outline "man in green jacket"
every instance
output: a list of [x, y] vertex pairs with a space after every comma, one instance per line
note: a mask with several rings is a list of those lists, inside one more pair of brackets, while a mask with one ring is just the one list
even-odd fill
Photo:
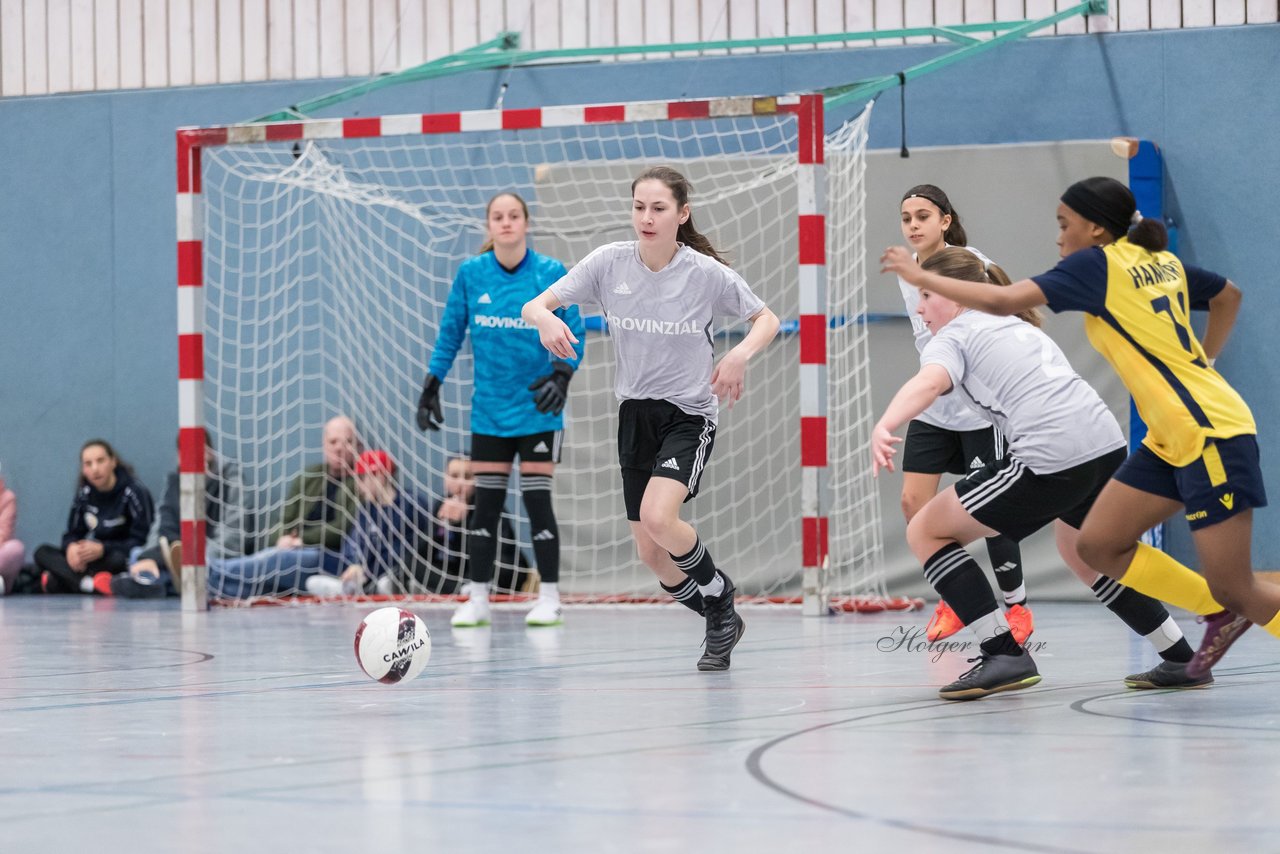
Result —
[[326, 422], [323, 433], [324, 462], [306, 467], [292, 482], [279, 517], [272, 530], [273, 546], [248, 557], [222, 561], [210, 561], [208, 578], [211, 595], [224, 598], [283, 595], [306, 592], [307, 580], [322, 572], [337, 576], [341, 571], [341, 542], [357, 514], [359, 501], [353, 474], [358, 445], [355, 426], [349, 417], [339, 416]]

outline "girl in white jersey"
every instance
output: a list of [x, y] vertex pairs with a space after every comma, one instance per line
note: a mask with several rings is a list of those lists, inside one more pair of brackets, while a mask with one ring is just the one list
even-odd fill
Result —
[[[1002, 319], [971, 310], [925, 290], [917, 310], [934, 336], [921, 353], [921, 371], [898, 392], [872, 433], [873, 470], [892, 467], [898, 439], [890, 434], [943, 395], [953, 395], [984, 415], [1010, 438], [1010, 452], [931, 499], [909, 523], [908, 541], [931, 584], [975, 633], [981, 649], [977, 666], [938, 693], [945, 699], [975, 699], [994, 692], [1028, 687], [1041, 681], [1033, 661], [1012, 636], [983, 572], [962, 546], [998, 532], [1018, 541], [1054, 520], [1060, 556], [1115, 614], [1154, 645], [1165, 661], [1154, 670], [1128, 677], [1125, 684], [1136, 688], [1201, 686], [1212, 682], [1212, 676], [1189, 678], [1184, 670], [1193, 653], [1163, 605], [1098, 575], [1079, 558], [1076, 548], [1080, 525], [1107, 481], [1125, 458], [1125, 441], [1119, 425], [1093, 389], [1074, 372], [1059, 348], [1037, 327], [1038, 315]], [[952, 278], [1008, 285], [1003, 271], [956, 247], [935, 254], [922, 266]]]
[[[938, 491], [942, 474], [964, 475], [1002, 458], [1008, 449], [998, 429], [954, 396], [943, 396], [910, 422], [906, 435], [901, 466], [903, 474], [901, 505], [907, 523]], [[991, 261], [977, 250], [967, 246], [967, 236], [957, 213], [943, 190], [929, 183], [910, 188], [904, 195], [900, 207], [902, 233], [921, 263], [948, 246], [964, 246], [986, 265]], [[1006, 606], [1006, 618], [1018, 643], [1024, 643], [1034, 629], [1033, 615], [1028, 606], [1019, 543], [1001, 534], [986, 540], [987, 552]], [[964, 628], [964, 624], [945, 600], [940, 600], [926, 628], [926, 638], [931, 642], [947, 638]], [[922, 351], [932, 336], [916, 311], [920, 303], [919, 290], [899, 278], [899, 287], [912, 325], [917, 351]]]
[[[640, 559], [656, 574], [665, 591], [706, 619], [705, 651], [698, 663], [699, 671], [725, 671], [746, 624], [734, 610], [734, 584], [714, 563], [693, 527], [679, 518], [680, 505], [695, 496], [713, 445], [719, 397], [731, 406], [742, 394], [747, 361], [773, 340], [779, 321], [694, 226], [688, 201], [690, 185], [683, 175], [667, 166], [645, 170], [632, 184], [632, 218], [637, 240], [606, 245], [591, 253], [566, 276], [523, 307], [522, 318], [538, 328], [543, 345], [558, 358], [573, 352], [577, 339], [553, 311], [562, 306], [585, 302], [602, 305], [616, 349], [616, 394], [619, 400], [619, 458], [626, 511]], [[714, 366], [710, 325], [716, 315], [751, 322], [749, 333]]]

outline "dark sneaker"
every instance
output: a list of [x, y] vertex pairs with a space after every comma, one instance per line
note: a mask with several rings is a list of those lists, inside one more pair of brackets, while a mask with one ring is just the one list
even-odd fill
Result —
[[1236, 639], [1253, 624], [1245, 618], [1225, 610], [1199, 619], [1206, 625], [1205, 634], [1200, 646], [1186, 668], [1187, 676], [1194, 679], [1208, 675], [1213, 666], [1222, 658]]
[[1039, 683], [1041, 678], [1030, 654], [1025, 652], [1017, 656], [1001, 654], [991, 655], [984, 653], [968, 660], [978, 664], [955, 681], [939, 690], [939, 697], [950, 700], [973, 700], [998, 692], [1027, 688]]
[[1130, 675], [1125, 678], [1124, 683], [1128, 688], [1141, 689], [1190, 688], [1206, 687], [1214, 682], [1214, 677], [1208, 672], [1197, 678], [1190, 677], [1187, 672], [1188, 667], [1187, 663], [1181, 663], [1162, 661], [1159, 665], [1146, 672]]
[[736, 612], [734, 606], [734, 596], [736, 589], [728, 576], [721, 573], [726, 587], [719, 597], [704, 597], [706, 627], [705, 650], [697, 665], [699, 671], [723, 671], [730, 668], [730, 654], [745, 632], [745, 621]]
[[164, 598], [167, 594], [166, 586], [163, 581], [157, 580], [147, 582], [134, 577], [129, 572], [114, 575], [110, 579], [110, 594], [121, 598], [138, 599]]

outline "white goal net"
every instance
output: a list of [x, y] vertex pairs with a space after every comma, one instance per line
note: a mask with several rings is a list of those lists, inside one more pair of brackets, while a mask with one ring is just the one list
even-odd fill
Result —
[[[503, 123], [475, 130], [388, 133], [395, 116], [381, 120], [381, 135], [344, 138], [339, 131], [276, 141], [234, 128], [228, 144], [206, 146], [200, 158], [204, 360], [202, 421], [221, 458], [237, 462], [245, 482], [237, 515], [249, 520], [259, 548], [266, 547], [290, 483], [306, 466], [320, 461], [322, 424], [339, 413], [354, 419], [363, 447], [386, 450], [398, 463], [400, 487], [439, 500], [447, 461], [468, 452], [472, 357], [468, 340], [442, 388], [445, 424], [441, 432], [422, 434], [413, 422], [417, 399], [454, 274], [484, 241], [484, 206], [497, 192], [516, 191], [530, 204], [532, 247], [571, 266], [603, 243], [631, 239], [629, 182], [648, 165], [669, 163], [691, 179], [696, 223], [783, 321], [783, 334], [749, 366], [745, 397], [731, 410], [724, 408], [701, 495], [685, 509], [715, 558], [748, 597], [796, 602], [801, 586], [802, 475], [799, 440], [797, 217], [797, 122], [793, 114], [759, 112], [718, 118], [615, 120], [502, 130]], [[864, 457], [871, 414], [865, 339], [858, 316], [865, 311], [866, 272], [862, 248], [862, 177], [866, 136], [866, 114], [831, 140], [829, 169], [830, 415], [832, 446], [829, 596], [883, 596], [878, 509]], [[585, 360], [571, 383], [563, 451], [553, 495], [562, 538], [561, 590], [568, 600], [661, 600], [658, 584], [635, 556], [623, 510], [617, 460], [612, 344], [598, 319], [588, 319]], [[464, 547], [446, 537], [445, 554], [420, 547], [448, 527], [436, 520], [402, 546], [406, 566], [382, 590], [400, 594], [450, 594], [458, 591]], [[500, 554], [499, 593], [529, 591], [537, 579], [516, 557], [532, 555], [514, 474], [507, 506], [510, 544]], [[244, 595], [254, 598], [281, 596], [283, 580], [268, 572]], [[713, 330], [718, 354], [739, 340], [745, 327], [725, 325]], [[627, 106], [626, 118], [654, 114]]]

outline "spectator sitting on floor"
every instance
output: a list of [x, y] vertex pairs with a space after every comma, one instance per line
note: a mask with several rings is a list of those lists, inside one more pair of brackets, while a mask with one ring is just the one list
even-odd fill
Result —
[[327, 421], [323, 433], [324, 462], [307, 467], [292, 483], [279, 518], [273, 529], [274, 545], [250, 556], [208, 561], [208, 583], [211, 596], [226, 598], [240, 598], [297, 594], [305, 591], [307, 579], [321, 572], [337, 576], [343, 569], [341, 553], [342, 540], [357, 514], [358, 499], [352, 471], [357, 449], [357, 438], [354, 423], [344, 415]]
[[[111, 593], [126, 598], [157, 598], [177, 594], [181, 568], [181, 548], [180, 473], [175, 471], [168, 476], [162, 500], [144, 546], [133, 550], [128, 571], [111, 578]], [[236, 463], [220, 461], [206, 433], [205, 475], [206, 561], [222, 560], [242, 554], [244, 547], [244, 530], [242, 506], [242, 484]]]
[[13, 491], [7, 488], [2, 469], [0, 469], [0, 596], [12, 591], [25, 557], [25, 551], [22, 542], [14, 537], [17, 514], [17, 500]]
[[[475, 483], [470, 460], [462, 456], [451, 458], [447, 463], [444, 481], [445, 497], [435, 504], [429, 526], [424, 530], [426, 535], [420, 543], [418, 559], [410, 563], [414, 582], [429, 593], [454, 594], [467, 577], [467, 531], [474, 507]], [[505, 514], [501, 518], [498, 556], [496, 560], [497, 590], [527, 591], [536, 581], [530, 562], [519, 547], [515, 532]]]
[[411, 489], [401, 487], [397, 482], [395, 462], [385, 450], [371, 450], [360, 454], [355, 466], [356, 482], [362, 503], [355, 522], [343, 541], [342, 557], [345, 568], [339, 577], [323, 574], [314, 575], [306, 581], [306, 592], [321, 596], [356, 595], [363, 593], [391, 594], [404, 591], [403, 568], [415, 553], [419, 539], [433, 524], [426, 500]]
[[60, 547], [46, 544], [37, 548], [34, 558], [43, 591], [47, 593], [98, 593], [110, 595], [110, 577], [126, 571], [130, 550], [144, 544], [154, 517], [153, 501], [149, 492], [133, 475], [131, 468], [121, 460], [108, 441], [93, 438], [83, 445], [81, 451], [81, 470], [77, 490]]

